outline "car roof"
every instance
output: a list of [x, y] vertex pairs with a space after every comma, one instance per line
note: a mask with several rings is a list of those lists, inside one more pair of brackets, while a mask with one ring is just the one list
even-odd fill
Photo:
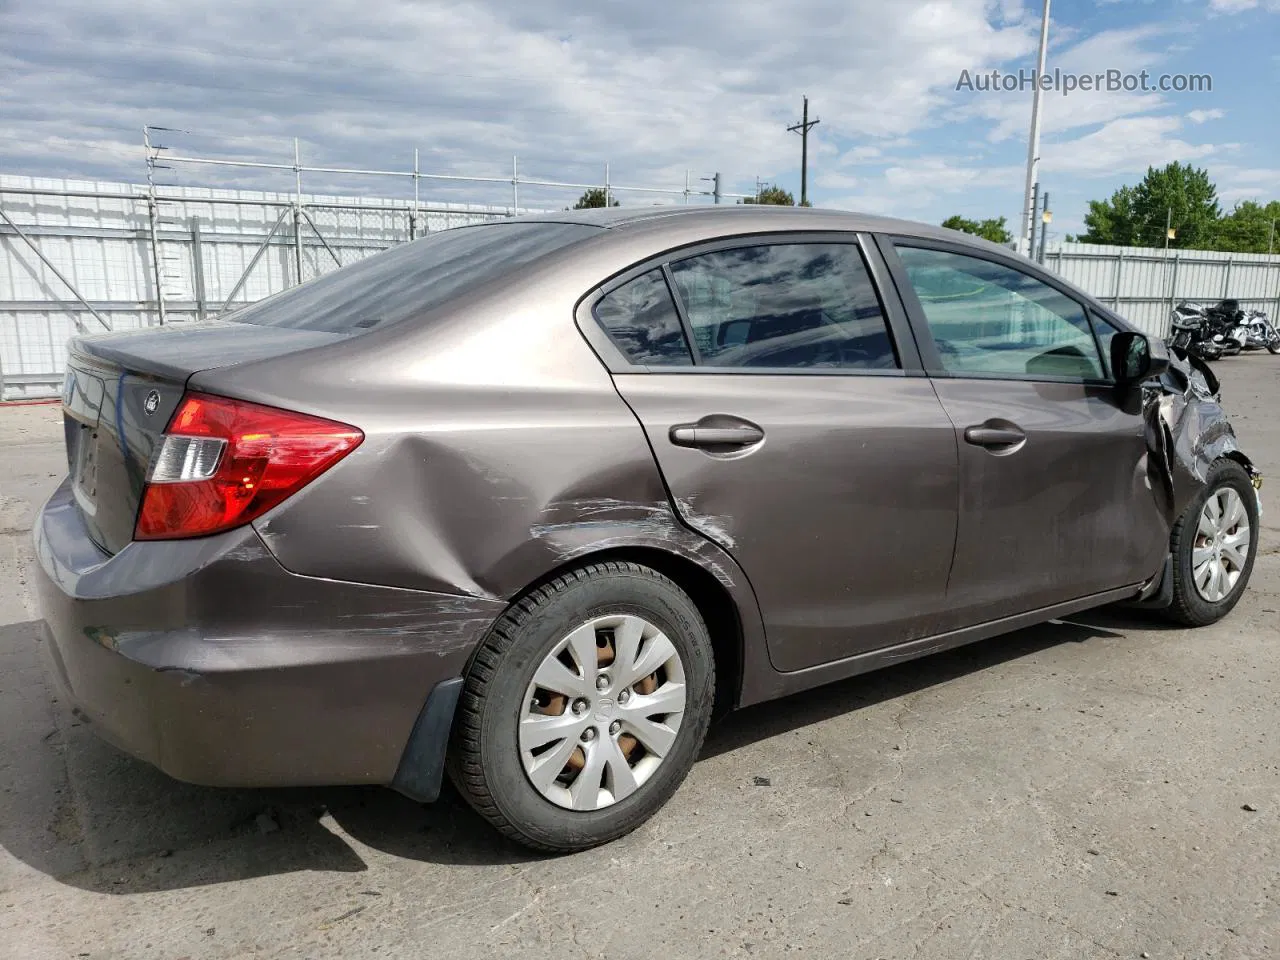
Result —
[[796, 230], [822, 230], [872, 232], [956, 241], [1009, 253], [1009, 249], [974, 236], [925, 223], [851, 211], [749, 204], [719, 205], [700, 205], [692, 206], [672, 205], [637, 208], [614, 207], [554, 212], [517, 217], [515, 221], [581, 224], [622, 231], [630, 227], [659, 227], [664, 220], [679, 228], [703, 228], [713, 232], [721, 229], [727, 234]]

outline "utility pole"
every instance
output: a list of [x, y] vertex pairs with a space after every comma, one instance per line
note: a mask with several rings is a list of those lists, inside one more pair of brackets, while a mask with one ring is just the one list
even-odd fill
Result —
[[1271, 225], [1268, 249], [1268, 253], [1269, 257], [1273, 253], [1274, 247], [1274, 241], [1275, 237], [1277, 220], [1273, 219]]
[[[720, 172], [715, 172], [712, 177], [707, 177], [701, 178], [702, 181], [711, 182], [713, 185], [712, 195], [714, 204], [720, 204], [722, 199], [722, 181]], [[700, 191], [701, 195], [706, 195], [705, 191]]]
[[1034, 253], [1029, 244], [1034, 242], [1034, 224], [1035, 210], [1033, 206], [1032, 189], [1038, 178], [1038, 170], [1040, 146], [1040, 115], [1042, 96], [1040, 78], [1045, 74], [1050, 8], [1050, 0], [1044, 0], [1036, 82], [1034, 87], [1022, 221], [1020, 236], [1020, 250], [1030, 255]]
[[147, 201], [150, 247], [155, 286], [158, 321], [159, 325], [164, 325], [166, 321], [166, 308], [163, 289], [163, 268], [159, 253], [158, 240], [159, 219], [155, 188], [155, 177], [156, 161], [161, 147], [153, 147], [150, 137], [151, 126], [144, 126], [144, 147], [147, 165]]
[[796, 132], [800, 134], [802, 141], [801, 197], [800, 206], [808, 206], [807, 189], [807, 140], [810, 129], [820, 123], [820, 119], [809, 120], [808, 99], [807, 94], [803, 99], [803, 113], [802, 120], [798, 123], [787, 127], [788, 132]]

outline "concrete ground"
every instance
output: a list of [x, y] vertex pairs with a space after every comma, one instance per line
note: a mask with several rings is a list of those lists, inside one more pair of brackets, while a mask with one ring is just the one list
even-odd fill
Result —
[[[455, 796], [426, 809], [384, 790], [221, 791], [181, 785], [101, 743], [52, 697], [36, 638], [36, 611], [26, 582], [32, 512], [64, 471], [57, 406], [0, 409], [0, 958], [47, 958], [692, 957], [805, 955], [826, 958], [1266, 957], [1280, 955], [1280, 497], [1268, 487], [1264, 537], [1249, 593], [1225, 623], [1193, 632], [1107, 611], [1031, 629], [741, 713], [715, 728], [701, 760], [668, 808], [633, 836], [583, 855], [537, 858], [498, 840]], [[1217, 364], [1244, 448], [1280, 490], [1280, 360], [1262, 354]]]

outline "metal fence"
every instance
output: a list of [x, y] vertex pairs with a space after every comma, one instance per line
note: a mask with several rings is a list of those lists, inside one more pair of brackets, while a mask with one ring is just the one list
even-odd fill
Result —
[[[159, 152], [149, 146], [147, 185], [0, 176], [0, 399], [55, 396], [62, 381], [66, 339], [79, 332], [121, 330], [208, 317], [427, 232], [499, 218], [529, 210], [518, 205], [521, 186], [572, 191], [595, 188], [676, 202], [740, 197], [713, 189], [693, 189], [687, 175], [683, 188], [630, 187], [605, 181], [597, 185], [523, 178], [513, 162], [512, 178], [446, 177], [410, 172], [354, 170], [261, 162], [248, 165], [292, 173], [293, 191], [270, 191], [157, 185], [154, 178]], [[1138, 249], [1067, 243], [1049, 247], [1045, 264], [1116, 309], [1143, 330], [1163, 337], [1172, 305], [1182, 299], [1216, 300], [1229, 296], [1280, 315], [1280, 256]], [[413, 199], [375, 199], [349, 195], [303, 194], [301, 174], [401, 176], [412, 177]], [[424, 202], [418, 190], [421, 180], [510, 184], [511, 205]], [[245, 166], [242, 161], [163, 155], [166, 166], [183, 163]]]
[[1268, 311], [1273, 318], [1280, 315], [1280, 255], [1248, 254], [1190, 250], [1170, 250], [1073, 243], [1051, 244], [1045, 255], [1044, 265], [1105, 303], [1138, 328], [1154, 336], [1167, 337], [1172, 306], [1183, 300], [1213, 302], [1230, 297], [1239, 301], [1243, 307]]
[[[233, 305], [250, 302], [398, 243], [439, 230], [538, 210], [521, 202], [521, 193], [573, 203], [581, 190], [601, 190], [607, 204], [619, 195], [657, 203], [721, 202], [745, 196], [721, 191], [721, 175], [696, 179], [686, 170], [682, 186], [638, 186], [615, 182], [606, 163], [600, 183], [583, 183], [543, 179], [522, 174], [518, 158], [513, 157], [510, 177], [433, 174], [421, 171], [416, 149], [411, 169], [364, 169], [305, 164], [296, 139], [289, 158], [252, 160], [174, 152], [153, 138], [180, 133], [148, 126], [144, 134], [146, 185], [0, 175], [0, 399], [54, 396], [62, 382], [66, 339], [79, 332], [118, 330], [209, 317]], [[157, 179], [183, 167], [241, 176], [288, 178], [290, 190], [270, 191], [162, 184]], [[366, 178], [407, 187], [411, 197], [391, 199], [303, 192], [304, 177], [310, 182], [351, 184]], [[442, 191], [490, 192], [509, 187], [509, 205], [423, 201], [422, 185]]]
[[391, 201], [335, 196], [289, 194], [187, 187], [174, 188], [152, 199], [144, 187], [93, 181], [47, 180], [0, 175], [0, 397], [7, 399], [56, 395], [62, 376], [65, 341], [75, 333], [127, 329], [212, 316], [234, 304], [250, 302], [425, 232], [510, 216], [510, 208], [469, 204], [420, 204], [415, 208]]

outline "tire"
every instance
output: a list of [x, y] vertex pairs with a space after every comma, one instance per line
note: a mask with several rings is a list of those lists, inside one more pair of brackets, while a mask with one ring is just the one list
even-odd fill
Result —
[[[703, 744], [712, 713], [716, 670], [710, 636], [697, 607], [674, 582], [652, 569], [633, 563], [611, 561], [587, 565], [562, 575], [519, 600], [496, 623], [474, 657], [462, 693], [449, 752], [449, 776], [468, 803], [506, 837], [538, 851], [561, 853], [580, 851], [617, 839], [640, 826], [663, 806], [687, 776]], [[617, 651], [616, 667], [623, 662], [622, 625], [615, 644], [611, 628], [593, 626], [600, 620], [622, 624], [642, 621], [650, 632], [632, 646], [637, 664], [650, 656], [653, 630], [665, 636], [679, 658], [666, 664], [683, 672], [683, 712], [660, 716], [663, 731], [678, 723], [674, 737], [640, 781], [640, 766], [651, 762], [647, 744], [616, 731], [625, 701], [637, 706], [644, 683], [663, 684], [657, 692], [674, 690], [666, 667], [633, 687], [622, 687], [624, 676], [605, 678], [621, 686], [598, 695], [568, 694], [558, 706], [558, 715], [576, 724], [569, 707], [583, 707], [582, 720], [592, 726], [592, 742], [585, 741], [586, 732], [559, 738], [539, 756], [524, 750], [524, 723], [538, 720], [548, 693], [533, 678], [545, 668], [555, 669], [553, 653], [589, 628], [601, 663]], [[599, 756], [627, 762], [639, 752], [632, 781], [615, 790], [617, 766], [597, 767], [599, 779], [583, 786], [583, 795], [604, 798], [600, 809], [568, 809], [567, 796], [597, 757], [579, 750], [600, 750]], [[543, 756], [556, 765], [561, 747], [574, 750], [570, 762], [547, 788], [536, 787], [526, 765], [540, 763]], [[569, 676], [586, 685], [591, 669], [576, 667], [578, 646], [564, 647], [559, 657], [571, 656]], [[624, 743], [631, 749], [625, 754], [611, 752]], [[609, 675], [613, 668], [605, 664], [598, 669]], [[615, 800], [627, 788], [635, 791]]]
[[[1173, 583], [1173, 602], [1167, 612], [1171, 619], [1186, 626], [1204, 626], [1217, 622], [1234, 608], [1247, 586], [1257, 552], [1257, 539], [1260, 532], [1257, 497], [1249, 476], [1241, 465], [1231, 459], [1220, 459], [1211, 466], [1205, 487], [1189, 506], [1174, 526], [1171, 536]], [[1193, 554], [1201, 537], [1200, 526], [1202, 515], [1209, 501], [1225, 491], [1234, 491], [1239, 499], [1249, 526], [1249, 537], [1245, 561], [1234, 582], [1220, 599], [1208, 599], [1196, 583]]]
[[1268, 351], [1273, 355], [1280, 354], [1280, 337], [1272, 339], [1268, 342], [1267, 347]]

